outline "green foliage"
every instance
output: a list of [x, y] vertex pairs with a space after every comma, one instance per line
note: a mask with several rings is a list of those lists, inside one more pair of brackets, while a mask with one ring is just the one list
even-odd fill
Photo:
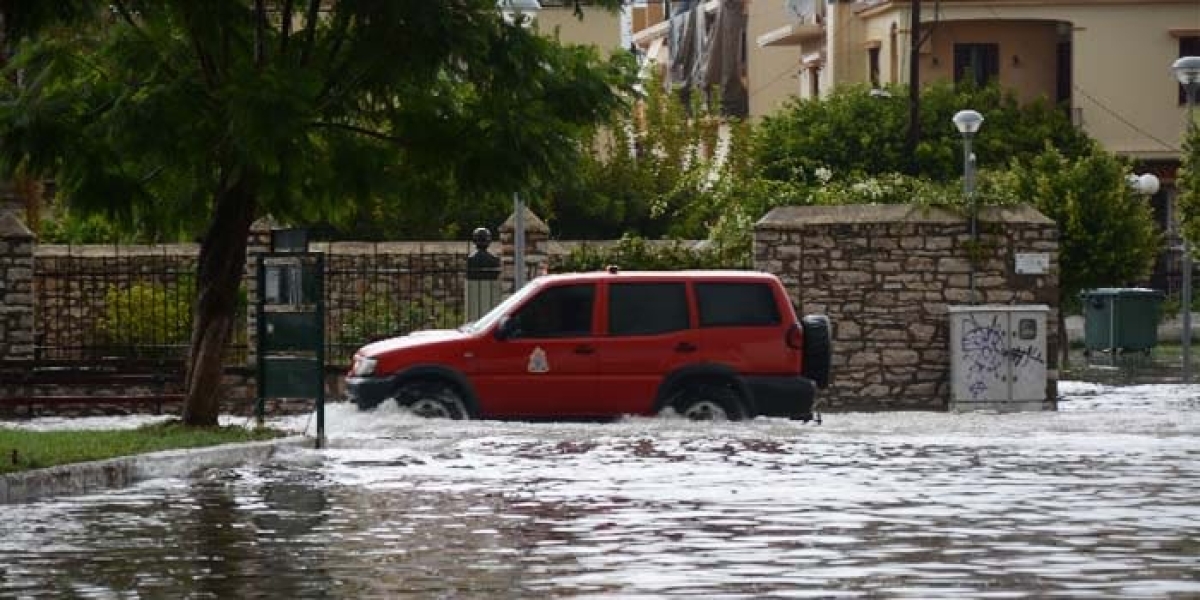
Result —
[[110, 220], [99, 214], [91, 214], [84, 216], [79, 216], [72, 212], [63, 212], [58, 214], [52, 219], [44, 219], [39, 230], [38, 239], [40, 243], [53, 244], [83, 244], [129, 242], [135, 241], [129, 233], [123, 231]]
[[[55, 176], [62, 196], [78, 211], [102, 214], [122, 231], [138, 231], [141, 239], [170, 240], [198, 235], [213, 208], [213, 192], [252, 178], [257, 212], [295, 223], [379, 224], [366, 233], [419, 232], [394, 216], [409, 212], [417, 227], [439, 229], [465, 207], [500, 208], [513, 191], [572, 171], [578, 155], [574, 141], [621, 104], [619, 91], [631, 83], [632, 66], [626, 52], [605, 62], [593, 48], [568, 45], [503, 22], [493, 0], [450, 3], [345, 1], [333, 4], [328, 13], [310, 22], [297, 11], [297, 28], [284, 32], [273, 18], [260, 21], [250, 0], [135, 2], [136, 18], [125, 19], [98, 3], [82, 3], [68, 14], [71, 29], [46, 29], [22, 43], [10, 67], [10, 76], [1, 113], [3, 166]], [[19, 6], [13, 16], [21, 24], [43, 24], [56, 15]]]
[[129, 430], [95, 431], [34, 431], [0, 428], [0, 474], [43, 468], [66, 464], [92, 461], [164, 450], [192, 448], [265, 440], [281, 437], [285, 433], [270, 429], [250, 429], [239, 427], [185, 428], [174, 420]]
[[736, 249], [730, 249], [711, 244], [702, 244], [698, 247], [689, 245], [680, 240], [653, 242], [634, 236], [625, 236], [612, 245], [583, 245], [575, 249], [567, 256], [553, 266], [554, 272], [582, 272], [600, 270], [612, 265], [624, 270], [660, 270], [749, 268], [751, 262], [749, 254]]
[[846, 86], [819, 100], [795, 100], [776, 115], [765, 118], [755, 132], [752, 153], [764, 178], [810, 185], [820, 183], [817, 169], [829, 169], [837, 179], [856, 180], [862, 176], [909, 171], [915, 161], [917, 175], [932, 181], [952, 181], [962, 177], [961, 138], [950, 120], [959, 109], [972, 108], [984, 114], [985, 122], [973, 144], [981, 167], [1004, 164], [1011, 159], [1024, 159], [1039, 154], [1046, 142], [1072, 158], [1088, 152], [1087, 137], [1072, 126], [1063, 112], [1044, 101], [1020, 105], [1013, 94], [993, 86], [981, 89], [944, 83], [925, 87], [921, 93], [921, 139], [914, 159], [906, 153], [908, 111], [907, 94], [898, 86], [889, 87], [890, 96], [874, 96], [866, 86]]
[[1190, 243], [1190, 248], [1194, 249], [1200, 246], [1200, 127], [1193, 121], [1186, 131], [1181, 161], [1176, 184], [1178, 191], [1176, 198], [1178, 209], [1177, 215], [1183, 236]]
[[191, 278], [183, 278], [174, 285], [143, 282], [135, 283], [127, 287], [111, 285], [105, 295], [105, 311], [97, 325], [97, 334], [106, 345], [136, 357], [158, 357], [187, 346], [191, 334], [194, 287]]
[[343, 342], [363, 343], [406, 334], [416, 330], [456, 327], [464, 323], [463, 314], [428, 295], [402, 300], [391, 294], [373, 292], [368, 294], [358, 306], [343, 319], [338, 335]]
[[1130, 189], [1127, 183], [1128, 166], [1115, 156], [1099, 150], [1078, 158], [1069, 158], [1051, 147], [1025, 165], [1014, 161], [1012, 169], [1005, 177], [1015, 196], [1029, 201], [1059, 225], [1060, 278], [1060, 297], [1076, 297], [1081, 290], [1098, 287], [1125, 287], [1141, 280], [1150, 272], [1161, 241], [1149, 203]]
[[[548, 220], [556, 234], [567, 239], [612, 239], [630, 232], [647, 237], [702, 237], [711, 220], [715, 182], [722, 178], [718, 165], [719, 128], [721, 120], [716, 110], [695, 93], [686, 104], [676, 93], [667, 91], [660, 77], [645, 82], [645, 96], [635, 111], [618, 115], [581, 142], [582, 155], [573, 176], [554, 181], [544, 192], [549, 201], [544, 204], [534, 203]], [[732, 158], [741, 149], [729, 144], [724, 153]]]

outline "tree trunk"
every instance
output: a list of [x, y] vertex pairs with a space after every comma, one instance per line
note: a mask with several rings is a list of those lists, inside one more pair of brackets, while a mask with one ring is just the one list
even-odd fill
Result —
[[245, 267], [248, 234], [255, 214], [255, 186], [251, 179], [244, 175], [219, 192], [213, 218], [201, 243], [197, 282], [197, 299], [195, 304], [183, 420], [186, 425], [204, 427], [218, 425], [224, 357], [235, 321], [238, 293]]

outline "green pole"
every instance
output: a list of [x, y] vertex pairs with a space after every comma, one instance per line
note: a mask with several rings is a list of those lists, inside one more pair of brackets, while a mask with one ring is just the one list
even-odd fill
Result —
[[317, 425], [316, 448], [321, 449], [325, 444], [325, 328], [324, 324], [325, 272], [324, 254], [316, 253], [315, 258], [315, 275], [317, 280], [316, 317], [318, 335], [316, 340], [317, 384], [316, 410], [317, 414]]
[[256, 258], [256, 287], [257, 291], [255, 300], [256, 314], [256, 338], [255, 342], [256, 362], [256, 392], [255, 415], [257, 428], [262, 428], [265, 424], [265, 382], [266, 372], [265, 349], [266, 323], [264, 306], [265, 290], [265, 266], [264, 255], [260, 254]]

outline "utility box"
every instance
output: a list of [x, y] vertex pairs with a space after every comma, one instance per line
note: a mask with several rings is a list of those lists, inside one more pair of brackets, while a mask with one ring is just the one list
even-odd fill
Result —
[[1044, 305], [971, 305], [949, 307], [950, 322], [951, 386], [950, 409], [956, 411], [974, 411], [981, 410], [1001, 412], [1040, 411], [1054, 405], [1047, 398], [1047, 319], [1050, 308]]
[[1149, 351], [1157, 345], [1157, 332], [1161, 311], [1161, 305], [1165, 296], [1161, 291], [1143, 288], [1101, 288], [1085, 291], [1080, 294], [1085, 321], [1084, 334], [1086, 351], [1103, 350], [1112, 352], [1133, 351]]

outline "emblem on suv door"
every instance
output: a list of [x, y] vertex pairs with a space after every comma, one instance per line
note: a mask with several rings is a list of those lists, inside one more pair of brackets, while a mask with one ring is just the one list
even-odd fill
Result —
[[550, 370], [545, 351], [539, 347], [536, 347], [530, 355], [528, 365], [528, 372], [533, 373], [546, 373]]

